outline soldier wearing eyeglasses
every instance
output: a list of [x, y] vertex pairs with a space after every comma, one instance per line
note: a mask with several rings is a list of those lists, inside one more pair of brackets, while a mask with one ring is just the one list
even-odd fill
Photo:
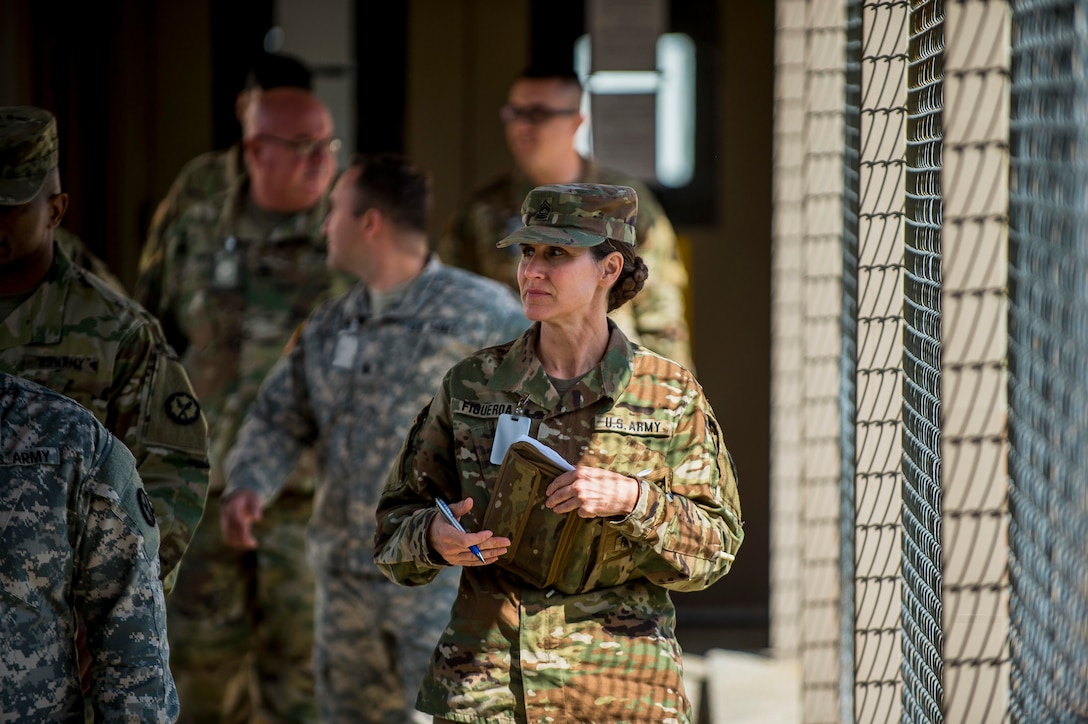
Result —
[[636, 227], [638, 248], [650, 271], [643, 292], [630, 304], [615, 311], [611, 316], [630, 339], [691, 368], [692, 360], [685, 304], [688, 275], [678, 255], [676, 233], [662, 208], [644, 184], [623, 173], [603, 167], [581, 156], [575, 146], [575, 134], [585, 119], [580, 109], [583, 90], [577, 75], [568, 69], [530, 67], [519, 74], [508, 91], [508, 102], [499, 110], [514, 167], [496, 176], [471, 193], [450, 222], [438, 246], [441, 258], [446, 262], [506, 283], [517, 290], [516, 273], [519, 258], [515, 248], [496, 248], [499, 241], [522, 226], [520, 207], [528, 192], [541, 184], [592, 183], [634, 187], [641, 202]]
[[[210, 151], [199, 155], [185, 164], [171, 185], [167, 195], [159, 202], [151, 221], [142, 254], [141, 266], [156, 264], [154, 257], [162, 253], [162, 235], [189, 206], [206, 200], [228, 189], [245, 173], [242, 144], [240, 140], [226, 149]], [[312, 70], [296, 57], [284, 54], [262, 54], [254, 64], [247, 76], [245, 86], [237, 95], [235, 109], [239, 123], [244, 123], [247, 110], [263, 91], [279, 88], [300, 88], [312, 92]], [[137, 295], [157, 295], [160, 290], [145, 290], [137, 288]], [[153, 280], [146, 276], [139, 281], [147, 283]]]
[[332, 294], [334, 281], [326, 266], [326, 242], [320, 226], [328, 210], [327, 193], [336, 171], [336, 140], [329, 108], [310, 92], [299, 88], [264, 90], [248, 105], [243, 121], [242, 155], [246, 169], [224, 193], [188, 208], [162, 235], [160, 254], [143, 256], [138, 287], [143, 302], [159, 317], [180, 353], [203, 405], [209, 422], [211, 479], [208, 507], [168, 605], [173, 670], [178, 685], [182, 721], [316, 721], [311, 660], [314, 578], [305, 560], [305, 528], [313, 509], [313, 458], [301, 465], [259, 527], [261, 546], [253, 551], [229, 548], [218, 529], [219, 496], [224, 487], [223, 460], [264, 377], [281, 355], [293, 332], [313, 307]]

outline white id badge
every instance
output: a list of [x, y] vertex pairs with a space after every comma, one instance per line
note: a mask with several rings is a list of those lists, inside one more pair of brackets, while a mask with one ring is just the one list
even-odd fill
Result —
[[219, 250], [214, 255], [211, 284], [211, 288], [220, 291], [233, 291], [241, 288], [242, 268], [242, 261], [240, 252], [233, 250]]
[[357, 332], [348, 330], [341, 330], [338, 334], [334, 350], [334, 354], [332, 362], [334, 368], [348, 370], [353, 368], [358, 349], [359, 339]]
[[504, 413], [499, 416], [496, 431], [494, 442], [490, 456], [490, 463], [495, 464], [501, 464], [510, 445], [520, 437], [529, 433], [531, 418], [526, 415], [512, 415]]

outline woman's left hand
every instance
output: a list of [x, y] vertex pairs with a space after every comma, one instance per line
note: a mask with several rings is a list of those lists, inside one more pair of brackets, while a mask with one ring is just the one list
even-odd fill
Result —
[[577, 466], [574, 470], [561, 474], [547, 488], [546, 506], [557, 513], [563, 514], [576, 510], [582, 518], [625, 516], [633, 510], [638, 501], [639, 485], [637, 480], [605, 469]]

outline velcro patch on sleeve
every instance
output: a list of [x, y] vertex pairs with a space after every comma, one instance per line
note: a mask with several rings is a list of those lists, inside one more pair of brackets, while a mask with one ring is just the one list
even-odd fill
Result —
[[152, 388], [143, 417], [146, 425], [144, 439], [147, 445], [177, 450], [192, 456], [203, 457], [207, 454], [207, 426], [200, 405], [193, 392], [188, 378], [180, 362], [159, 353], [156, 360]]
[[0, 467], [21, 466], [41, 466], [45, 465], [56, 466], [60, 464], [60, 453], [58, 448], [50, 447], [35, 447], [33, 448], [19, 448], [9, 451], [0, 451]]
[[654, 419], [650, 417], [630, 414], [610, 414], [595, 416], [595, 432], [611, 432], [632, 435], [659, 437], [672, 437], [674, 430], [674, 423], [671, 421]]
[[497, 418], [503, 414], [515, 414], [515, 405], [510, 403], [496, 402], [482, 402], [474, 400], [455, 399], [451, 399], [451, 409], [454, 414], [480, 418]]

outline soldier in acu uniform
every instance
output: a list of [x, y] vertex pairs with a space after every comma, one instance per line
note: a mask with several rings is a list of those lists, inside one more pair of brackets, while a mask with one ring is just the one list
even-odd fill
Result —
[[247, 171], [225, 193], [189, 207], [163, 235], [163, 254], [144, 255], [138, 297], [159, 319], [180, 354], [207, 415], [210, 429], [211, 490], [205, 522], [197, 531], [187, 563], [168, 602], [173, 671], [178, 684], [182, 721], [249, 721], [253, 717], [297, 722], [316, 720], [312, 678], [313, 576], [305, 559], [305, 528], [312, 512], [313, 472], [294, 475], [263, 522], [259, 550], [231, 549], [219, 534], [219, 496], [225, 484], [223, 461], [264, 377], [281, 355], [293, 331], [332, 290], [333, 279], [325, 264], [326, 244], [320, 227], [327, 211], [327, 192], [336, 170], [334, 155], [338, 145], [329, 111], [312, 93], [295, 87], [262, 91], [247, 109], [243, 147]]
[[457, 578], [452, 569], [422, 595], [412, 594], [386, 580], [373, 563], [374, 512], [381, 486], [417, 410], [431, 398], [447, 368], [475, 349], [517, 337], [528, 324], [514, 295], [502, 284], [444, 265], [427, 251], [426, 214], [430, 198], [429, 177], [398, 155], [381, 155], [357, 160], [341, 175], [331, 196], [332, 207], [326, 225], [329, 242], [329, 265], [361, 280], [352, 290], [314, 311], [288, 355], [270, 372], [228, 458], [228, 489], [222, 509], [224, 536], [243, 545], [255, 545], [250, 524], [275, 497], [303, 447], [313, 444], [321, 451], [318, 501], [309, 530], [309, 548], [318, 581], [315, 665], [320, 716], [324, 722], [410, 722], [416, 693], [456, 592]]
[[438, 249], [447, 262], [517, 287], [516, 271], [519, 258], [514, 247], [496, 248], [497, 243], [521, 225], [519, 209], [527, 193], [535, 186], [576, 182], [621, 185], [635, 188], [640, 200], [640, 211], [635, 227], [640, 253], [651, 272], [644, 291], [630, 303], [612, 313], [613, 319], [629, 339], [692, 369], [692, 360], [685, 302], [689, 276], [678, 255], [676, 234], [666, 214], [648, 189], [630, 176], [583, 158], [575, 148], [575, 135], [584, 118], [579, 111], [583, 90], [574, 72], [532, 67], [521, 73], [510, 87], [507, 104], [500, 110], [508, 145], [516, 167], [502, 172], [472, 192], [451, 221]]
[[[447, 565], [462, 566], [459, 594], [420, 691], [416, 706], [444, 722], [691, 722], [691, 708], [684, 693], [681, 650], [675, 635], [675, 610], [668, 591], [703, 590], [729, 572], [743, 537], [737, 480], [720, 429], [699, 384], [686, 368], [629, 341], [606, 314], [638, 294], [647, 276], [646, 264], [635, 253], [637, 197], [630, 187], [575, 184], [537, 187], [521, 206], [525, 225], [500, 243], [520, 248], [518, 278], [525, 314], [535, 324], [514, 342], [477, 352], [451, 369], [430, 406], [419, 415], [379, 501], [375, 557], [382, 572], [404, 585], [424, 585]], [[492, 453], [498, 432], [527, 419], [528, 434], [557, 452], [573, 469], [546, 475], [534, 487], [531, 476], [496, 463]], [[459, 531], [434, 511], [435, 498], [457, 501], [450, 506], [467, 533]], [[540, 525], [519, 532], [519, 508]], [[569, 531], [566, 548], [554, 543]]]
[[52, 235], [67, 207], [68, 197], [61, 189], [58, 166], [59, 156], [55, 118], [46, 110], [30, 107], [0, 107], [0, 369], [54, 389], [84, 405], [131, 450], [156, 512], [161, 535], [160, 571], [168, 590], [204, 509], [208, 484], [206, 423], [187, 376], [155, 319], [135, 302], [119, 294], [101, 280], [74, 266], [63, 250], [54, 244]]
[[[39, 385], [0, 372], [0, 686], [0, 720], [22, 722], [83, 721], [86, 710], [99, 722], [174, 722], [179, 706], [169, 668], [164, 604], [157, 553], [159, 538], [152, 506], [136, 472], [133, 456], [84, 407]], [[77, 616], [87, 630], [88, 692], [83, 692], [75, 647]]]

